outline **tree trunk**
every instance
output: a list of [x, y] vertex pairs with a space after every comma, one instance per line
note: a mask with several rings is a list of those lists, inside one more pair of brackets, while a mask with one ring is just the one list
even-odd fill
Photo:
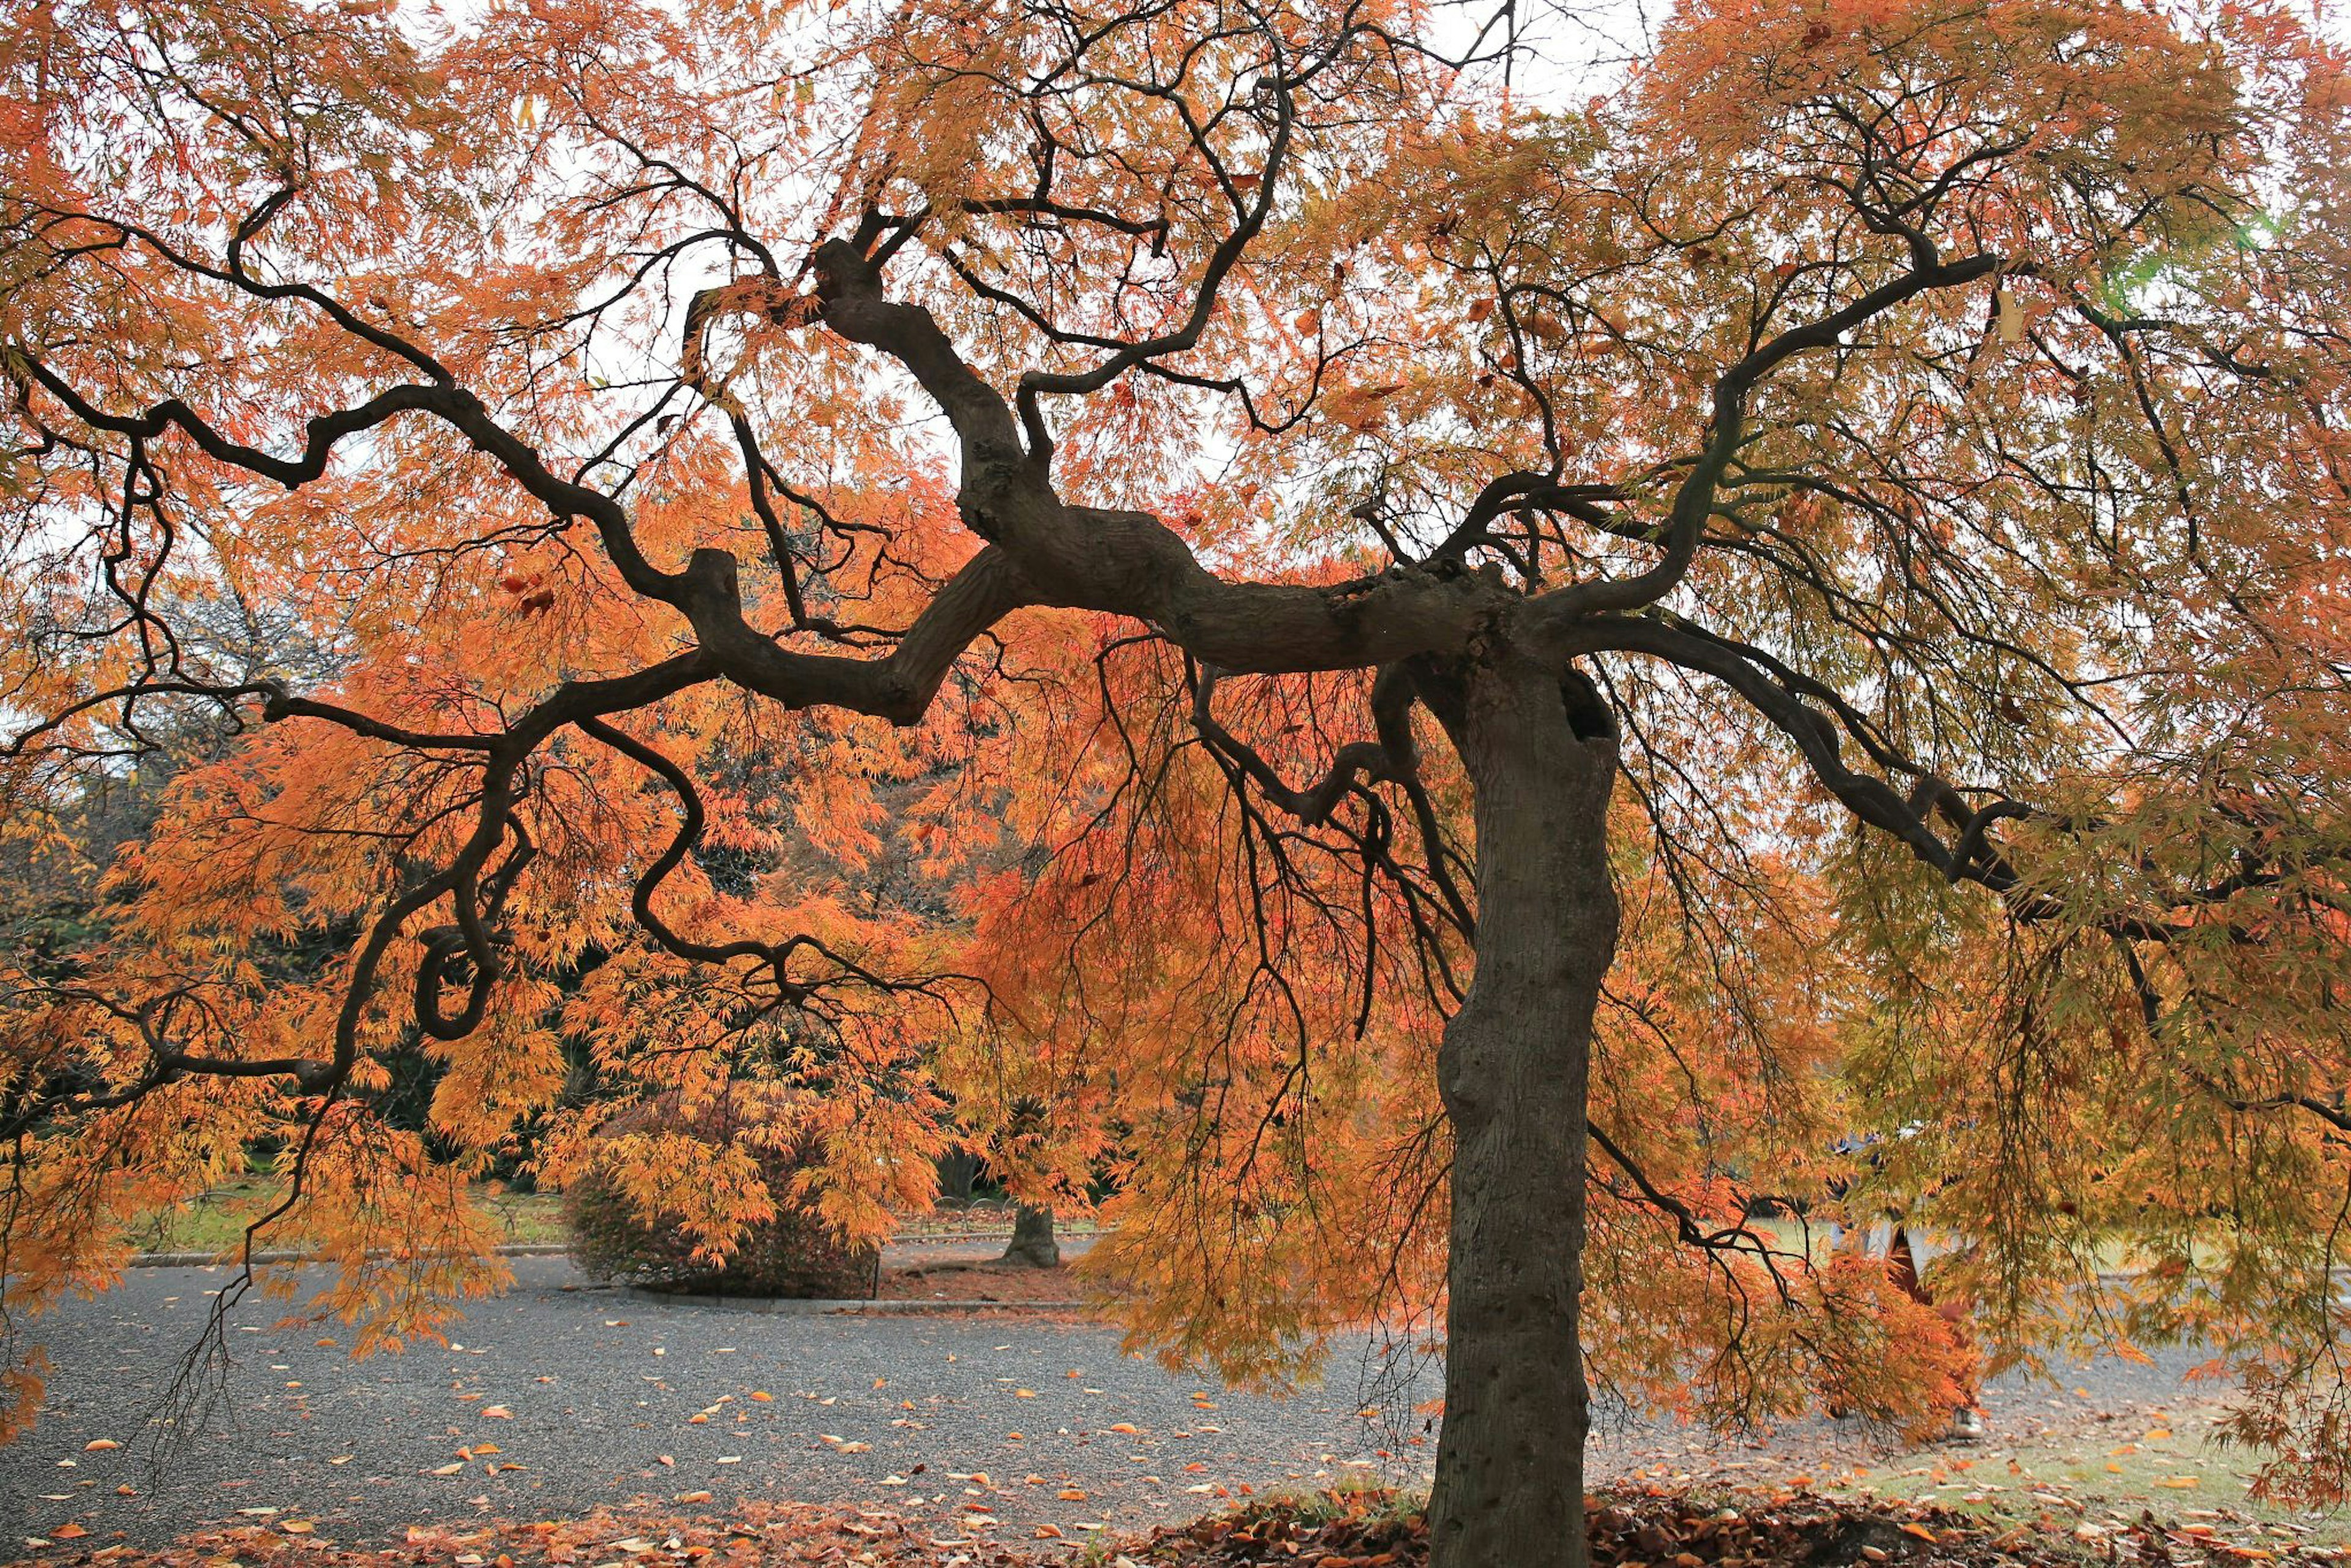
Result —
[[1017, 1207], [1013, 1237], [1000, 1260], [1007, 1262], [1025, 1264], [1039, 1268], [1051, 1268], [1059, 1265], [1060, 1256], [1053, 1226], [1053, 1211], [1050, 1207], [1021, 1204]]
[[1614, 952], [1618, 912], [1606, 859], [1606, 813], [1617, 758], [1613, 722], [1586, 680], [1510, 660], [1464, 675], [1446, 716], [1474, 784], [1479, 895], [1475, 980], [1447, 1030], [1438, 1057], [1439, 1087], [1454, 1132], [1445, 1410], [1431, 1508], [1432, 1568], [1586, 1568], [1583, 1474], [1589, 1411], [1579, 1336], [1589, 1063], [1598, 989]]

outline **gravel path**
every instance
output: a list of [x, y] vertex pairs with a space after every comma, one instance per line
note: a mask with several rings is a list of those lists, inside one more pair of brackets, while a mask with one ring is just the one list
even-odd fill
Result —
[[[705, 1512], [753, 1498], [869, 1502], [953, 1531], [990, 1518], [1008, 1540], [1038, 1525], [1131, 1527], [1200, 1511], [1247, 1490], [1325, 1484], [1350, 1466], [1407, 1480], [1424, 1474], [1435, 1439], [1358, 1414], [1368, 1396], [1362, 1354], [1340, 1356], [1323, 1387], [1285, 1400], [1233, 1393], [1121, 1354], [1113, 1330], [1036, 1317], [805, 1317], [664, 1304], [585, 1284], [562, 1259], [518, 1259], [512, 1291], [479, 1305], [442, 1346], [350, 1362], [333, 1324], [278, 1329], [278, 1304], [247, 1301], [232, 1316], [223, 1398], [196, 1434], [152, 1462], [155, 1402], [229, 1274], [224, 1270], [141, 1269], [98, 1301], [71, 1303], [36, 1327], [55, 1364], [46, 1413], [30, 1435], [0, 1451], [0, 1534], [48, 1535], [70, 1519], [102, 1545], [117, 1536], [147, 1545], [253, 1509], [316, 1520], [318, 1536], [350, 1542], [395, 1537], [411, 1522], [569, 1516], [639, 1499]], [[1598, 1445], [1594, 1469], [1711, 1472], [1870, 1460], [1884, 1455], [1860, 1435], [1810, 1422], [1755, 1446], [1652, 1424], [1614, 1422]], [[2185, 1356], [2144, 1366], [2105, 1361], [2081, 1375], [2089, 1394], [2005, 1385], [1988, 1400], [1996, 1432], [2179, 1397]], [[1419, 1388], [1379, 1396], [1394, 1410], [1436, 1393], [1434, 1366], [1423, 1366]]]

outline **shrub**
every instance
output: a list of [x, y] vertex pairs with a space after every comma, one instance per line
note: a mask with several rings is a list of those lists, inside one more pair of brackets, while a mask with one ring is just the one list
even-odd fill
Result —
[[[564, 1212], [573, 1262], [591, 1277], [653, 1289], [723, 1295], [797, 1298], [851, 1298], [870, 1295], [878, 1266], [877, 1248], [850, 1246], [795, 1190], [795, 1178], [815, 1160], [806, 1142], [751, 1150], [776, 1211], [772, 1218], [748, 1223], [723, 1262], [696, 1255], [698, 1238], [678, 1213], [662, 1212], [648, 1219], [623, 1189], [608, 1158], [596, 1159], [567, 1184]], [[723, 1110], [685, 1115], [671, 1094], [612, 1117], [599, 1135], [608, 1141], [648, 1133], [684, 1136], [716, 1148], [740, 1145], [744, 1125]]]

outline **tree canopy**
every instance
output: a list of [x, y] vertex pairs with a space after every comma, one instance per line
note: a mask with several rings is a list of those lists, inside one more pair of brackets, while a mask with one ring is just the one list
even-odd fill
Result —
[[[2351, 1184], [2346, 977], [2346, 113], [2345, 59], [2283, 5], [2011, 0], [1692, 0], [1586, 102], [1492, 16], [1382, 0], [501, 2], [458, 17], [358, 0], [162, 0], [133, 11], [48, 0], [0, 41], [0, 364], [10, 388], [0, 678], [8, 833], [38, 847], [200, 712], [238, 736], [180, 771], [69, 963], [21, 967], [0, 1025], [7, 1321], [112, 1275], [137, 1215], [214, 1183], [261, 1139], [290, 1151], [272, 1236], [322, 1250], [363, 1347], [425, 1330], [497, 1274], [461, 1187], [521, 1136], [557, 1180], [633, 1087], [786, 1118], [820, 1150], [824, 1212], [858, 1239], [924, 1197], [953, 1115], [990, 1141], [1025, 1197], [1113, 1196], [1102, 1259], [1142, 1342], [1239, 1378], [1281, 1379], [1364, 1320], [1447, 1327], [1447, 1400], [1433, 1521], [1439, 1562], [1581, 1562], [1581, 1497], [1541, 1457], [1582, 1443], [1585, 1379], [1715, 1417], [1772, 1417], [1824, 1397], [1929, 1425], [1949, 1405], [1964, 1346], [1864, 1260], [1829, 1260], [1753, 1218], [1765, 1204], [1862, 1218], [1896, 1199], [1969, 1243], [1944, 1278], [2001, 1348], [2205, 1339], [2247, 1385], [2239, 1434], [2275, 1450], [2274, 1485], [2340, 1499], [2351, 1479], [2339, 1292]], [[646, 1141], [642, 1198], [693, 1212], [715, 1248], [770, 1203], [750, 1154]], [[217, 656], [198, 606], [284, 614], [318, 657], [292, 669]], [[382, 1115], [389, 1058], [423, 1049], [439, 1078], [423, 1131]], [[14, 1421], [37, 1403], [37, 1352], [17, 1343]]]

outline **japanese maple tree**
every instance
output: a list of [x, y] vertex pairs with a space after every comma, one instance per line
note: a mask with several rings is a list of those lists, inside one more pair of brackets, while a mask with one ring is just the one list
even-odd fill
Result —
[[[1945, 1272], [2003, 1345], [2199, 1335], [2228, 1346], [2278, 1486], [2343, 1495], [2351, 1407], [2339, 1378], [2346, 1141], [2346, 173], [2345, 62], [2282, 5], [1975, 0], [1693, 3], [1582, 107], [1491, 17], [1369, 0], [498, 3], [462, 18], [357, 1], [160, 0], [131, 11], [50, 0], [0, 38], [0, 360], [8, 382], [5, 790], [24, 842], [194, 707], [254, 726], [246, 744], [181, 777], [78, 961], [19, 977], [5, 1030], [9, 1321], [113, 1270], [133, 1217], [216, 1181], [258, 1139], [289, 1149], [273, 1230], [340, 1264], [320, 1302], [394, 1337], [495, 1279], [462, 1186], [527, 1124], [559, 1177], [602, 1112], [566, 1095], [568, 1040], [613, 1079], [793, 1119], [820, 1150], [826, 1212], [857, 1236], [925, 1196], [951, 1094], [1033, 1198], [1116, 1177], [1101, 1272], [1129, 1286], [1138, 1338], [1236, 1376], [1285, 1376], [1366, 1315], [1443, 1322], [1446, 1391], [1431, 1524], [1440, 1565], [1580, 1563], [1587, 1370], [1639, 1399], [1764, 1418], [1823, 1396], [1930, 1425], [1961, 1375], [1949, 1333], [1866, 1262], [1824, 1259], [1748, 1221], [1758, 1197], [1819, 1200], [1842, 1132], [1896, 1128], [1852, 1212], [1902, 1193], [1973, 1246]], [[227, 667], [181, 631], [190, 606], [220, 598], [294, 609], [337, 673], [305, 684]], [[748, 1154], [647, 1145], [638, 1195], [726, 1237], [770, 1202]], [[440, 1073], [428, 1136], [378, 1113], [390, 1056], [423, 1048]]]

